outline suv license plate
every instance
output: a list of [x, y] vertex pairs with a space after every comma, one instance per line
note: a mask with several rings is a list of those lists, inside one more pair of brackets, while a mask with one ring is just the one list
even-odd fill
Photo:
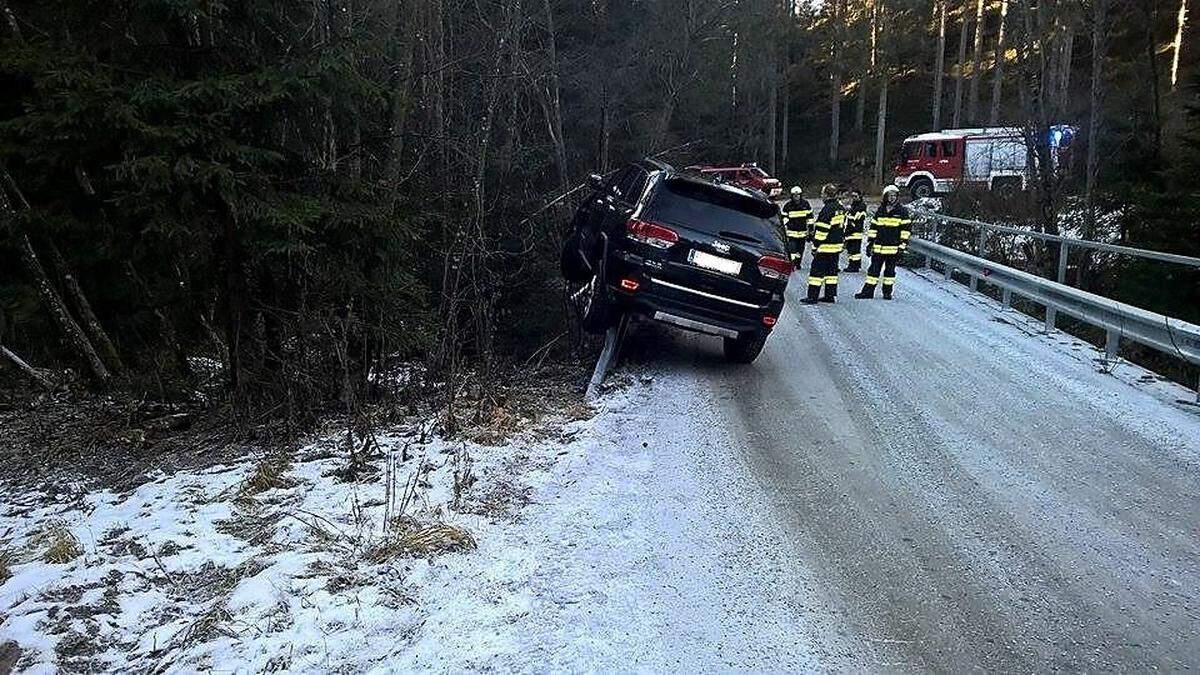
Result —
[[689, 253], [689, 262], [699, 267], [716, 271], [732, 275], [739, 275], [743, 264], [740, 262], [717, 256], [693, 249]]

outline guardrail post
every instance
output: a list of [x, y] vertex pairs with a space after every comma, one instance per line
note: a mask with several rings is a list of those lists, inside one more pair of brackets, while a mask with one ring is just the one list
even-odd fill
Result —
[[[978, 257], [986, 259], [986, 239], [987, 229], [986, 224], [980, 223], [979, 234], [977, 240], [977, 253]], [[971, 275], [969, 283], [971, 291], [977, 291], [979, 279], [976, 275]]]
[[1068, 255], [1069, 246], [1066, 241], [1060, 242], [1059, 250], [1057, 274], [1057, 282], [1061, 284], [1065, 283], [1067, 271]]
[[1004, 309], [1007, 310], [1011, 308], [1011, 300], [1012, 294], [1010, 289], [1004, 288], [1002, 291], [1002, 304]]
[[952, 280], [953, 266], [948, 262], [944, 262], [944, 275], [946, 280], [948, 281]]
[[1106, 331], [1106, 341], [1105, 350], [1106, 358], [1111, 361], [1116, 359], [1119, 351], [1120, 335], [1116, 330], [1110, 329]]

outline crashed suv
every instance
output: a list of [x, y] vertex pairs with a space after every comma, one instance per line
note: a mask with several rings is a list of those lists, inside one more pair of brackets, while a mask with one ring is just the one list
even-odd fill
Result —
[[761, 194], [680, 174], [670, 166], [653, 160], [641, 160], [605, 178], [594, 174], [589, 180], [592, 192], [578, 209], [562, 252], [562, 272], [569, 284], [585, 331], [604, 332], [623, 312], [723, 338], [724, 353], [730, 361], [749, 363], [757, 357], [783, 309], [785, 288], [792, 268], [779, 237], [779, 209]]

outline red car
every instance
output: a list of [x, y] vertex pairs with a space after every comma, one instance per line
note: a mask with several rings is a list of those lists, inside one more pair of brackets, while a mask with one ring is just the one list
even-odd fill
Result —
[[755, 163], [751, 163], [733, 167], [725, 166], [697, 165], [686, 167], [685, 171], [690, 171], [720, 182], [758, 191], [772, 198], [782, 195], [782, 188], [779, 180], [771, 177]]

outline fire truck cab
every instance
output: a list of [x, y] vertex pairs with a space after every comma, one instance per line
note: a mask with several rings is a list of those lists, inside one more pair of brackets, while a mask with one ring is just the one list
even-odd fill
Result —
[[[963, 187], [991, 190], [1024, 190], [1030, 177], [1029, 151], [1024, 130], [1016, 127], [953, 129], [906, 137], [895, 168], [895, 185], [909, 190], [914, 199], [944, 194]], [[1049, 143], [1053, 162], [1059, 166], [1062, 153], [1069, 149], [1076, 128], [1065, 125], [1056, 125], [1050, 129]]]

